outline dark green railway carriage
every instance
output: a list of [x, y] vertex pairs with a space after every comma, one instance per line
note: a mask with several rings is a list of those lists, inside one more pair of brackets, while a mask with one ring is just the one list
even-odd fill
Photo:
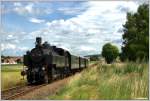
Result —
[[81, 57], [79, 57], [79, 61], [80, 69], [86, 68], [85, 67], [85, 58]]
[[61, 68], [65, 67], [66, 63], [65, 65], [65, 57], [63, 56], [57, 55], [53, 55], [52, 60], [52, 65], [53, 63], [56, 67], [57, 68]]
[[84, 63], [85, 67], [86, 68], [87, 68], [89, 64], [89, 60], [85, 58], [84, 57], [84, 61], [85, 65]]
[[79, 69], [79, 57], [72, 55], [71, 56], [71, 69]]

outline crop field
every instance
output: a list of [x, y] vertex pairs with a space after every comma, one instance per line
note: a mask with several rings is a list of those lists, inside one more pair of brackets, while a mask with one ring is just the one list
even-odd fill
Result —
[[26, 81], [25, 78], [23, 81], [23, 77], [19, 74], [22, 74], [20, 73], [22, 69], [22, 64], [16, 64], [18, 65], [15, 64], [13, 65], [2, 65], [1, 68], [1, 89], [4, 90], [15, 86], [24, 85]]
[[149, 96], [148, 89], [149, 89], [148, 86], [148, 63], [137, 63], [127, 62], [125, 63], [103, 64], [99, 63], [96, 66], [89, 68], [86, 69], [79, 74], [73, 77], [66, 86], [63, 87], [58, 93], [48, 97], [50, 98], [48, 99], [64, 99], [83, 100], [89, 99], [96, 100], [96, 99], [103, 100], [113, 100], [115, 99], [118, 100], [140, 99], [148, 99], [148, 94]]

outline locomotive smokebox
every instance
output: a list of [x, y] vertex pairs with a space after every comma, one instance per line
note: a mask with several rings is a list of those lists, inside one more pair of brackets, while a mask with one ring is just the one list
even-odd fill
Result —
[[42, 38], [40, 37], [36, 37], [36, 44], [37, 46], [41, 46], [42, 42]]

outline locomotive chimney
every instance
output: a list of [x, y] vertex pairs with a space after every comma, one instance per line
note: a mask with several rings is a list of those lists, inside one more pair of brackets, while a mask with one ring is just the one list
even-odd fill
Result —
[[36, 37], [36, 46], [41, 46], [42, 42], [42, 38], [40, 37]]

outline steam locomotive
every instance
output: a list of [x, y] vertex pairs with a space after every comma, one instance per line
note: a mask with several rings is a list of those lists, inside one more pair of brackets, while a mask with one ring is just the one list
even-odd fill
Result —
[[27, 81], [29, 84], [42, 83], [49, 83], [53, 81], [54, 79], [58, 78], [62, 78], [78, 71], [80, 71], [87, 67], [88, 65], [88, 60], [85, 58], [77, 56], [71, 55], [70, 52], [64, 49], [56, 47], [57, 46], [51, 46], [48, 42], [44, 42], [42, 45], [42, 39], [41, 37], [37, 37], [36, 39], [35, 48], [34, 47], [31, 51], [27, 51], [23, 58], [25, 69], [21, 74], [26, 74], [27, 80]]

